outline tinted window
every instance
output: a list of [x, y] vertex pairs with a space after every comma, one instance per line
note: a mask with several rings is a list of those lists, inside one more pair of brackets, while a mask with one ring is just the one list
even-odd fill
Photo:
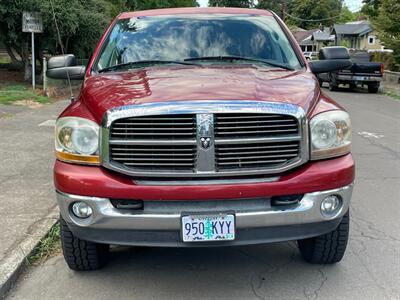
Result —
[[210, 56], [239, 56], [243, 57], [269, 60], [295, 68], [300, 68], [299, 62], [289, 42], [281, 28], [273, 17], [252, 15], [187, 15], [144, 17], [120, 20], [113, 28], [103, 47], [95, 68], [100, 69], [123, 63], [145, 60], [182, 60], [188, 58]]

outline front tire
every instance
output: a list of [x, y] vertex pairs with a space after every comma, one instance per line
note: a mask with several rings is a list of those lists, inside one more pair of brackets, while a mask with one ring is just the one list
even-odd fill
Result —
[[349, 211], [343, 217], [341, 221], [336, 229], [326, 234], [315, 237], [302, 240], [298, 240], [298, 246], [301, 254], [306, 262], [314, 264], [333, 264], [339, 262], [343, 258], [346, 248], [348, 242], [349, 232]]
[[329, 90], [332, 91], [337, 91], [338, 89], [338, 84], [333, 76], [331, 74], [329, 84]]
[[65, 260], [69, 268], [76, 271], [86, 271], [95, 270], [99, 269], [104, 266], [108, 259], [109, 245], [96, 243], [83, 240], [73, 235], [64, 219], [60, 215], [60, 227], [62, 247]]

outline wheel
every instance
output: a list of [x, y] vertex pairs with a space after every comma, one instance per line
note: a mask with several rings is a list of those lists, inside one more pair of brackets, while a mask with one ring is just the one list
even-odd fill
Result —
[[318, 79], [319, 85], [321, 88], [323, 85], [323, 81], [320, 79]]
[[368, 92], [371, 93], [377, 93], [379, 89], [379, 85], [368, 85]]
[[100, 244], [79, 239], [75, 236], [73, 234], [68, 227], [64, 219], [60, 215], [60, 227], [62, 247], [65, 260], [70, 269], [78, 271], [83, 271], [96, 270], [104, 266], [108, 259], [109, 245], [104, 244]]
[[349, 211], [343, 217], [340, 223], [336, 229], [326, 234], [315, 237], [302, 240], [298, 240], [298, 246], [301, 254], [306, 262], [316, 264], [333, 264], [339, 262], [343, 258], [346, 248], [348, 240], [349, 234]]
[[349, 86], [349, 88], [353, 90], [357, 88], [357, 85], [353, 83], [350, 83]]
[[329, 90], [332, 91], [337, 91], [338, 87], [338, 85], [335, 79], [331, 76], [330, 78], [329, 85]]

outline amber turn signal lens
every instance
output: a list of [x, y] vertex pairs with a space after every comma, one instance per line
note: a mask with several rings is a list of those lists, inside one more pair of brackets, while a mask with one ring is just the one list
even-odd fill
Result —
[[56, 151], [56, 158], [60, 160], [66, 162], [78, 163], [87, 164], [99, 165], [100, 164], [100, 160], [99, 156], [88, 156], [63, 152]]

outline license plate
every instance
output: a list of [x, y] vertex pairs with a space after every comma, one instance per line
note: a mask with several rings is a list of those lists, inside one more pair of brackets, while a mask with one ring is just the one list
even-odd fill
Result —
[[183, 242], [196, 242], [219, 241], [229, 241], [235, 239], [235, 216], [232, 214], [216, 214], [214, 215], [190, 215], [182, 216], [182, 234]]
[[368, 77], [356, 76], [355, 75], [355, 80], [360, 81], [368, 80]]

